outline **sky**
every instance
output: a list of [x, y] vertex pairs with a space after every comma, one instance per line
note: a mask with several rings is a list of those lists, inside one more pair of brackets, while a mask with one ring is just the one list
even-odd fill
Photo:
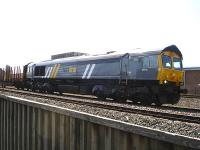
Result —
[[180, 49], [183, 54], [183, 63], [184, 67], [189, 67], [200, 66], [200, 5], [200, 0], [33, 0], [0, 0], [0, 67], [4, 67], [7, 63], [12, 66], [24, 65], [30, 62], [36, 62], [50, 59], [51, 55], [56, 54], [69, 52], [73, 51], [82, 52], [93, 54], [101, 54], [110, 51], [128, 52], [132, 51], [136, 48], [141, 48], [146, 50], [162, 48], [174, 44]]

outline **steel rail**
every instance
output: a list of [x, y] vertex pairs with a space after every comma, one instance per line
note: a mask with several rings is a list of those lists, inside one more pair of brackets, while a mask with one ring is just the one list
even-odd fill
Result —
[[188, 94], [181, 94], [181, 97], [188, 98], [195, 98], [200, 99], [200, 95]]
[[[111, 110], [129, 113], [139, 114], [141, 115], [150, 116], [158, 118], [168, 119], [170, 120], [186, 122], [191, 123], [196, 123], [200, 124], [200, 117], [198, 116], [185, 115], [170, 113], [154, 111], [150, 110], [146, 110], [137, 108], [129, 108], [121, 106], [115, 106], [111, 104], [108, 104], [96, 103], [93, 101], [82, 101], [79, 99], [72, 97], [61, 97], [61, 96], [45, 94], [32, 92], [15, 90], [11, 89], [2, 89], [0, 88], [1, 91], [10, 92], [18, 94], [31, 96], [36, 97], [56, 100], [63, 101], [66, 103], [70, 103], [87, 106], [98, 108], [106, 109]], [[83, 100], [86, 97], [82, 97]]]
[[[107, 99], [105, 100], [99, 99], [95, 96], [91, 95], [75, 94], [69, 93], [63, 93], [63, 96], [71, 97], [75, 98], [84, 99], [82, 98], [91, 100], [95, 101], [99, 101], [97, 102], [102, 101], [111, 103], [120, 104], [125, 104], [137, 106], [141, 106], [155, 109], [159, 109], [157, 108], [164, 110], [178, 111], [189, 112], [200, 113], [200, 109], [196, 108], [186, 107], [182, 107], [174, 105], [168, 106], [170, 105], [157, 106], [153, 105], [145, 106], [141, 104], [137, 103], [133, 103], [129, 102], [131, 103], [124, 102], [108, 101]], [[17, 88], [10, 86], [5, 89], [11, 89], [15, 90]]]

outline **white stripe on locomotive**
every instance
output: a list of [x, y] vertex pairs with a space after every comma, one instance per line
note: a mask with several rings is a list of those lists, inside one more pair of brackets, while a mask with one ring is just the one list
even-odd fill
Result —
[[47, 78], [50, 70], [50, 67], [47, 67], [47, 72], [46, 70], [45, 78]]
[[53, 69], [53, 67], [50, 67], [49, 74], [48, 73], [47, 78], [50, 78], [51, 73]]
[[92, 66], [87, 77], [88, 80], [90, 78], [92, 73], [94, 69], [96, 64], [92, 64]]
[[89, 63], [86, 67], [82, 77], [83, 80], [86, 76], [90, 66], [90, 65]]

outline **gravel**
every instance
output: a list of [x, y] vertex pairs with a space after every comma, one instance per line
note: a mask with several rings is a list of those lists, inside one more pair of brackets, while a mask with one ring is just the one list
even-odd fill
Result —
[[193, 108], [200, 109], [200, 98], [187, 98], [181, 97], [180, 102], [179, 100], [179, 104], [178, 102], [175, 106], [184, 107], [188, 107]]
[[[62, 107], [75, 110], [77, 111], [84, 112], [99, 116], [113, 119], [134, 124], [151, 128], [156, 129], [167, 132], [169, 132], [182, 135], [200, 139], [200, 125], [198, 124], [183, 122], [170, 120], [166, 119], [158, 118], [136, 114], [127, 113], [99, 108], [95, 108], [93, 107], [75, 104], [67, 103], [50, 99], [45, 99], [28, 96], [24, 96], [17, 94], [10, 93], [1, 91], [0, 94], [10, 95], [35, 101], [43, 103], [45, 103]], [[183, 101], [181, 98], [181, 102], [177, 105], [183, 104], [181, 106], [185, 105], [189, 99], [185, 98], [184, 99]], [[127, 107], [134, 107], [133, 105], [131, 106], [126, 105], [128, 104], [123, 104]], [[150, 107], [142, 107], [146, 109]], [[115, 105], [120, 105], [116, 103]]]

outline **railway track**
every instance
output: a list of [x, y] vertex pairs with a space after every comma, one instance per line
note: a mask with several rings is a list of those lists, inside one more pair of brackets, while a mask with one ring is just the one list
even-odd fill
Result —
[[200, 95], [196, 95], [188, 94], [182, 94], [181, 96], [185, 98], [196, 98], [200, 99]]
[[[154, 105], [152, 105], [147, 107], [155, 109], [159, 108], [165, 110], [181, 111], [186, 112], [193, 112], [200, 113], [200, 109], [196, 108], [186, 107], [182, 107], [174, 105], [164, 105], [159, 107]], [[117, 102], [110, 100], [105, 99], [107, 100], [98, 99], [96, 96], [90, 95], [85, 95], [77, 94], [67, 93], [63, 93], [63, 96], [77, 98], [82, 99], [84, 99], [82, 98], [87, 99], [95, 101], [103, 101], [116, 104], [116, 103], [121, 104], [126, 104], [128, 103], [127, 102], [123, 103], [124, 102]], [[145, 105], [143, 105], [136, 103], [132, 104], [134, 103], [131, 103], [131, 102], [127, 104], [132, 105], [140, 107]], [[7, 86], [6, 89], [11, 89], [16, 90], [16, 88], [12, 86]], [[182, 96], [184, 96], [183, 94]], [[188, 98], [190, 98], [189, 96]]]
[[[37, 93], [28, 91], [17, 90], [10, 88], [0, 88], [0, 92], [1, 91], [18, 94], [28, 96], [36, 97], [45, 99], [62, 101], [66, 103], [69, 103], [81, 105], [93, 107], [104, 109], [106, 109], [123, 112], [137, 114], [154, 117], [166, 119], [191, 123], [195, 123], [200, 124], [200, 110], [198, 109], [181, 108], [175, 107], [165, 106], [157, 108], [153, 106], [146, 107], [137, 105], [137, 107], [134, 105], [129, 106], [128, 104], [123, 105], [118, 103], [108, 102], [97, 101], [97, 98], [90, 96], [71, 94], [66, 94], [63, 96], [53, 95], [41, 93]], [[96, 101], [91, 101], [91, 100], [95, 100]]]

